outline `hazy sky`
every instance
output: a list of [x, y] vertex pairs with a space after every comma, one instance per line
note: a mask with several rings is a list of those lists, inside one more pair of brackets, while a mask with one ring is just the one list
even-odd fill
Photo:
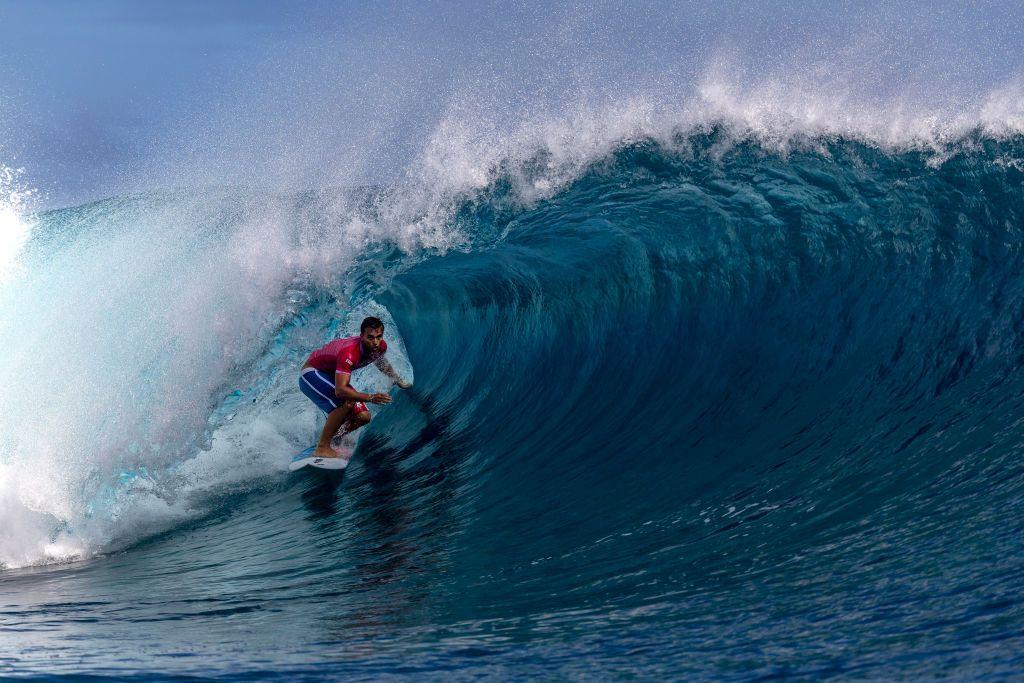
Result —
[[207, 1], [0, 1], [0, 165], [25, 168], [24, 180], [43, 192], [45, 206], [66, 205], [135, 190], [172, 185], [261, 182], [296, 187], [385, 177], [418, 149], [424, 136], [444, 113], [468, 104], [495, 112], [494, 121], [552, 107], [583, 92], [606, 100], [647, 89], [686, 96], [686, 88], [720, 55], [734, 56], [748, 78], [805, 68], [841, 70], [866, 96], [906, 91], [918, 98], [972, 97], [1020, 76], [1024, 62], [1024, 15], [1018, 2], [961, 3], [907, 2], [755, 2], [507, 3], [454, 2], [414, 3]]

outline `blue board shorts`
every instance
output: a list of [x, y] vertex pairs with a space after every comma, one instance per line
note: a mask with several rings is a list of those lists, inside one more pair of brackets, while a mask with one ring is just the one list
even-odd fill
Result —
[[[307, 368], [300, 374], [299, 385], [301, 391], [327, 415], [344, 403], [335, 394], [335, 384], [327, 374], [314, 368]], [[352, 415], [368, 411], [366, 405], [362, 402], [352, 402]]]

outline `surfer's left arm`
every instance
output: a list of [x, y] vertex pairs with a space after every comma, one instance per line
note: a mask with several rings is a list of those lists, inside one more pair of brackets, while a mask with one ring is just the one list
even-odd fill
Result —
[[405, 381], [393, 368], [385, 357], [380, 357], [374, 364], [382, 373], [390, 379], [402, 389], [407, 389], [412, 386], [411, 383]]

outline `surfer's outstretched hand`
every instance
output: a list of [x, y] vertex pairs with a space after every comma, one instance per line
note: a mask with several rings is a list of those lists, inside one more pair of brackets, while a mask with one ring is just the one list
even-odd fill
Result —
[[369, 402], [376, 404], [386, 404], [391, 403], [392, 399], [390, 395], [386, 393], [376, 393], [370, 396]]

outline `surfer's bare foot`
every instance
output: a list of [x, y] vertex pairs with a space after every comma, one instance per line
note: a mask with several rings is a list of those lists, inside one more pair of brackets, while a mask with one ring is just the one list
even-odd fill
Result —
[[314, 450], [313, 455], [314, 457], [325, 458], [337, 458], [341, 455], [336, 451], [329, 447], [321, 447], [319, 446]]

